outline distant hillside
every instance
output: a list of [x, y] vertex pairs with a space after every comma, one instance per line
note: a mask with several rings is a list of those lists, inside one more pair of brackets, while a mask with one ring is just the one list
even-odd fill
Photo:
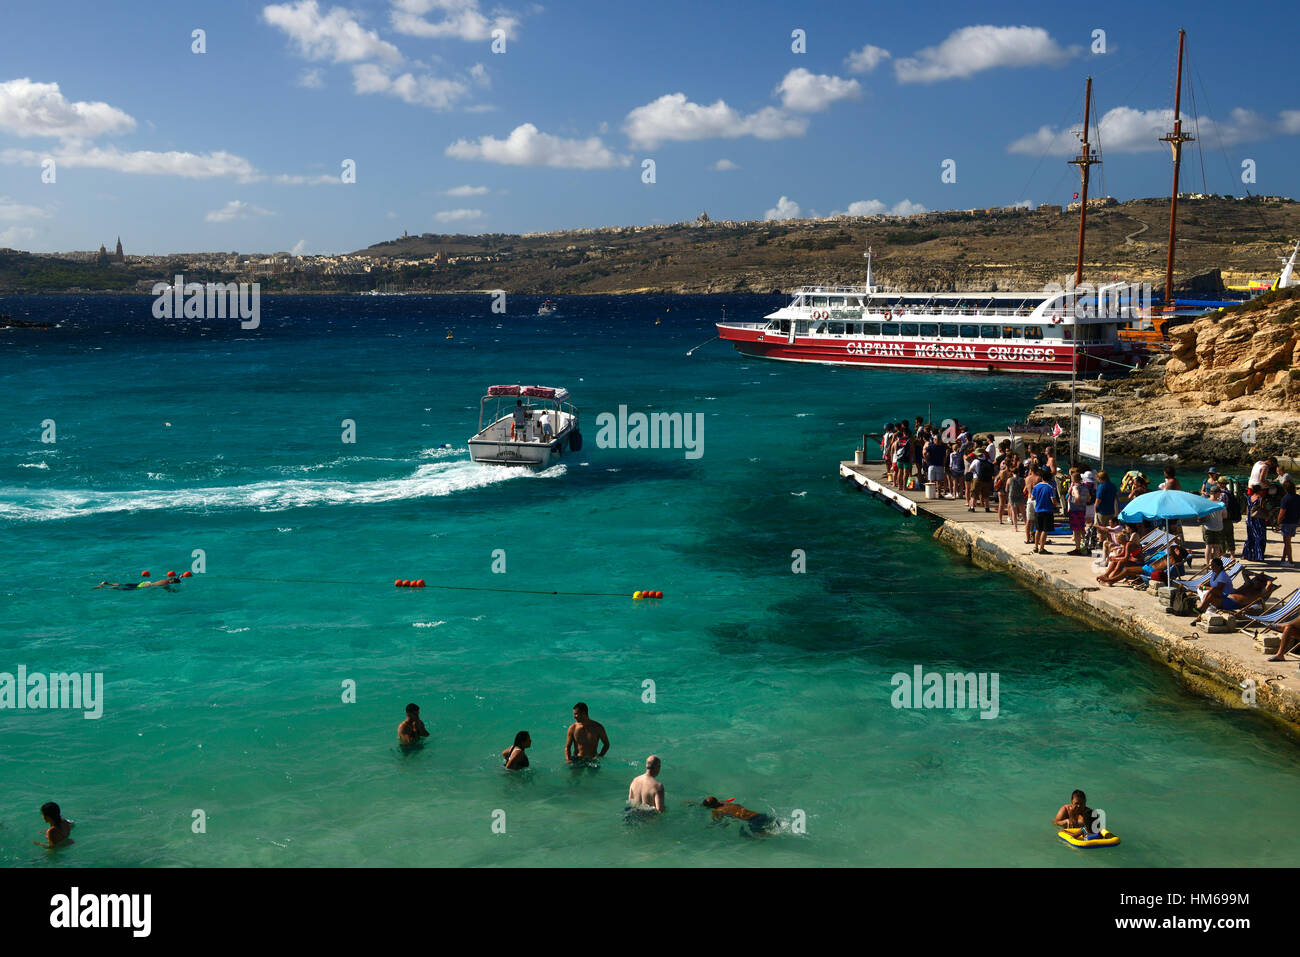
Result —
[[[382, 287], [397, 291], [445, 292], [501, 288], [521, 294], [775, 292], [808, 282], [862, 283], [865, 247], [874, 247], [876, 283], [920, 289], [1036, 289], [1074, 275], [1078, 214], [1066, 211], [981, 211], [929, 213], [907, 218], [877, 217], [600, 228], [525, 235], [425, 235], [397, 238], [339, 257], [295, 257], [279, 253], [272, 265], [241, 265], [238, 271], [225, 270], [217, 256], [174, 256], [164, 269], [157, 263], [95, 266], [0, 250], [0, 291], [60, 289], [76, 286], [88, 289], [126, 288], [184, 269], [188, 279], [258, 279], [266, 291], [361, 291]], [[1279, 255], [1300, 235], [1300, 203], [1212, 198], [1180, 201], [1176, 277], [1180, 283], [1219, 268], [1228, 283], [1277, 276]], [[1145, 199], [1089, 210], [1085, 280], [1108, 281], [1114, 276], [1163, 287], [1168, 199]]]
[[[440, 236], [427, 234], [377, 244], [359, 252], [396, 260], [430, 257], [503, 256], [503, 261], [409, 268], [401, 273], [414, 286], [447, 280], [457, 288], [503, 288], [529, 293], [634, 292], [773, 292], [808, 282], [861, 283], [865, 272], [863, 253], [868, 244], [875, 250], [875, 281], [921, 289], [988, 288], [1035, 288], [1073, 275], [1077, 244], [1077, 212], [982, 211], [977, 215], [946, 212], [899, 219], [882, 217], [578, 230], [528, 236]], [[1181, 280], [1219, 268], [1228, 283], [1277, 275], [1282, 248], [1300, 234], [1300, 204], [1215, 200], [1181, 200], [1176, 275]], [[1089, 211], [1085, 279], [1108, 280], [1114, 275], [1163, 287], [1169, 201], [1151, 198]]]

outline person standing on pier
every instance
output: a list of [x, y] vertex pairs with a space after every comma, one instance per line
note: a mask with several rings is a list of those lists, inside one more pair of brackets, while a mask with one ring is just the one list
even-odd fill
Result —
[[[1206, 514], [1202, 520], [1202, 535], [1205, 546], [1204, 559], [1205, 564], [1208, 568], [1211, 562], [1222, 554], [1224, 520], [1225, 516], [1225, 510], [1220, 510]], [[1221, 492], [1220, 487], [1216, 484], [1207, 486], [1210, 490], [1207, 497], [1212, 501], [1221, 501]]]
[[1025, 517], [1024, 512], [1026, 501], [1025, 477], [1026, 471], [1017, 454], [1012, 451], [1007, 458], [1008, 477], [1006, 482], [1007, 500], [1013, 526], [1013, 531], [1018, 532], [1020, 519]]
[[1295, 567], [1292, 552], [1292, 540], [1300, 523], [1300, 496], [1297, 496], [1295, 483], [1288, 477], [1283, 484], [1284, 493], [1280, 501], [1277, 516], [1277, 527], [1282, 537], [1283, 547], [1281, 563], [1289, 567]]
[[1242, 558], [1251, 561], [1264, 561], [1266, 548], [1266, 525], [1267, 507], [1266, 490], [1263, 485], [1257, 484], [1250, 487], [1246, 518], [1246, 543], [1242, 550]]
[[936, 485], [936, 496], [944, 491], [945, 455], [945, 447], [933, 433], [928, 435], [923, 451], [927, 469], [927, 481]]
[[1040, 470], [1037, 474], [1038, 481], [1031, 489], [1035, 515], [1035, 543], [1034, 554], [1047, 554], [1047, 536], [1054, 528], [1054, 514], [1059, 501], [1055, 485], [1048, 479], [1046, 470]]

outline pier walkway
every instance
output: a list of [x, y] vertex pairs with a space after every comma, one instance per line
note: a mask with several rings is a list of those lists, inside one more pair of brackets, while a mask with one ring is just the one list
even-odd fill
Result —
[[[987, 513], [980, 507], [972, 514], [961, 500], [926, 500], [923, 493], [898, 491], [883, 478], [884, 466], [878, 461], [864, 464], [842, 461], [839, 474], [889, 507], [939, 524], [934, 537], [984, 567], [1009, 572], [1058, 608], [1096, 627], [1117, 631], [1180, 673], [1192, 688], [1236, 707], [1256, 707], [1285, 721], [1292, 731], [1300, 733], [1300, 672], [1297, 660], [1268, 663], [1264, 645], [1265, 635], [1276, 643], [1278, 632], [1261, 630], [1255, 640], [1248, 629], [1211, 634], [1203, 622], [1194, 627], [1191, 617], [1169, 615], [1154, 593], [1122, 585], [1107, 587], [1095, 582], [1100, 571], [1091, 558], [1064, 554], [1074, 546], [1070, 535], [1049, 538], [1052, 554], [1035, 555], [1024, 539], [1024, 523], [1017, 532], [1008, 521], [1000, 526], [995, 508]], [[1283, 598], [1300, 585], [1300, 568], [1278, 567], [1277, 563], [1245, 562], [1245, 567], [1253, 573], [1264, 570], [1279, 582], [1273, 599]], [[1193, 553], [1189, 568], [1200, 569], [1198, 549], [1203, 548], [1198, 527], [1185, 528], [1186, 543]], [[1281, 544], [1276, 532], [1269, 530], [1268, 554], [1279, 556]], [[1244, 522], [1235, 526], [1238, 550], [1245, 541]], [[1058, 529], [1066, 523], [1058, 517]]]

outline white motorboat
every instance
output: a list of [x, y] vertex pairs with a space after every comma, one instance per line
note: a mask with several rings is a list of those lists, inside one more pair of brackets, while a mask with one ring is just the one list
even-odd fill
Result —
[[578, 452], [582, 447], [578, 411], [570, 401], [567, 389], [541, 386], [492, 385], [480, 402], [479, 431], [468, 441], [472, 461], [486, 464], [546, 467], [555, 463], [565, 451]]
[[538, 307], [537, 316], [547, 317], [553, 315], [556, 311], [558, 307], [552, 300], [547, 299]]

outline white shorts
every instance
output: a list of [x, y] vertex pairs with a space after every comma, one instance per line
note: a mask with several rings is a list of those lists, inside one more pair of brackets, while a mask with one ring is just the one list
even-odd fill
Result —
[[943, 467], [931, 465], [928, 468], [927, 474], [929, 482], [938, 483], [942, 481], [945, 471]]

